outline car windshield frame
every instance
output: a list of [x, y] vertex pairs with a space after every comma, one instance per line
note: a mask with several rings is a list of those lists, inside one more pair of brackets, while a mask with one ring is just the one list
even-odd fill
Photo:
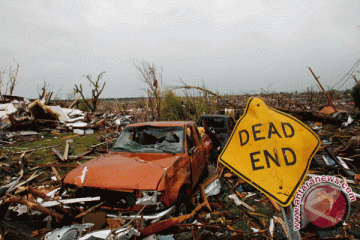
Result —
[[120, 152], [143, 153], [185, 153], [185, 132], [184, 127], [180, 126], [160, 126], [144, 125], [142, 126], [129, 126], [125, 128], [115, 143], [111, 151], [114, 152]]

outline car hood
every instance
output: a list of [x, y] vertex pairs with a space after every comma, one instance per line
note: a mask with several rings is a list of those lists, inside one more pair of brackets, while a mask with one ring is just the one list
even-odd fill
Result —
[[75, 185], [79, 187], [89, 187], [113, 190], [130, 190], [134, 189], [145, 190], [156, 190], [159, 182], [165, 173], [167, 168], [180, 158], [180, 155], [149, 153], [145, 154], [123, 153], [110, 153], [92, 160], [91, 160], [68, 173], [63, 180], [64, 184], [68, 184]]

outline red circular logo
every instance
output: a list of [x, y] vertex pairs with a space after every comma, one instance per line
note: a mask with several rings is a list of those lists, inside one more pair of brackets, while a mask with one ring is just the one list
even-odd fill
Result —
[[308, 220], [315, 225], [322, 228], [328, 228], [334, 226], [343, 220], [346, 214], [347, 210], [347, 203], [344, 194], [337, 188], [333, 186], [326, 185], [322, 185], [314, 188], [309, 192], [304, 200], [304, 212]]

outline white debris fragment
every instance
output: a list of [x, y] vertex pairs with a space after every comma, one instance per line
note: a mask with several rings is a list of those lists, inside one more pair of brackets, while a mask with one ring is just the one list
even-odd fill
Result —
[[52, 207], [57, 205], [66, 204], [80, 203], [92, 201], [99, 201], [101, 199], [98, 195], [97, 197], [90, 197], [82, 198], [66, 199], [62, 200], [50, 201], [42, 202], [40, 205], [44, 207]]
[[[219, 194], [221, 190], [221, 183], [219, 178], [217, 178], [214, 180], [204, 188], [205, 193], [206, 197], [214, 196]], [[198, 193], [195, 195], [196, 199], [200, 199], [200, 193]]]
[[344, 162], [342, 158], [337, 156], [338, 159], [342, 166], [346, 169], [350, 170], [346, 163]]
[[273, 236], [275, 228], [274, 221], [274, 220], [272, 217], [270, 220], [269, 228], [269, 232], [271, 236], [272, 238]]
[[48, 107], [52, 110], [57, 113], [59, 117], [59, 121], [62, 123], [64, 123], [70, 119], [68, 115], [62, 110], [64, 109], [59, 106], [49, 106], [51, 105], [47, 106]]
[[68, 123], [65, 125], [68, 127], [75, 127], [73, 128], [80, 127], [87, 127], [88, 125], [89, 124], [81, 121], [76, 121], [78, 122]]
[[153, 235], [150, 235], [143, 239], [144, 240], [157, 240], [157, 238], [156, 234], [151, 234]]
[[195, 221], [191, 223], [194, 225], [202, 225], [202, 223], [196, 220], [193, 220]]
[[229, 198], [233, 200], [236, 206], [240, 206], [241, 205], [252, 211], [255, 211], [255, 209], [251, 207], [247, 204], [239, 199], [236, 195], [237, 194], [232, 194], [228, 196]]
[[89, 135], [94, 133], [94, 130], [90, 128], [88, 129], [82, 129], [76, 128], [72, 131], [76, 134], [83, 135]]
[[95, 224], [91, 223], [84, 223], [86, 224], [82, 224], [67, 226], [60, 228], [56, 229], [53, 231], [46, 234], [44, 239], [47, 240], [69, 239], [77, 239], [82, 236], [83, 230], [84, 232], [86, 228], [89, 228], [93, 226]]
[[[69, 110], [68, 115], [68, 116], [72, 117], [77, 116], [85, 116], [84, 112], [78, 109], [67, 109]], [[66, 111], [66, 109], [63, 109], [63, 111]]]
[[57, 188], [47, 193], [46, 195], [51, 198], [54, 198], [56, 194], [60, 189], [61, 188]]
[[140, 232], [134, 228], [121, 228], [114, 230], [108, 229], [96, 231], [89, 233], [78, 239], [80, 240], [95, 239], [102, 239], [106, 240], [110, 239], [119, 240], [124, 240], [129, 239], [133, 236], [140, 236]]
[[131, 123], [131, 116], [129, 115], [125, 116], [124, 116], [115, 120], [114, 123], [119, 126], [121, 125], [123, 126], [127, 125]]
[[18, 216], [19, 216], [23, 214], [28, 212], [28, 207], [26, 205], [16, 204], [18, 205], [14, 207], [13, 210], [13, 211], [18, 213], [17, 217]]
[[346, 127], [351, 124], [354, 120], [351, 116], [349, 116], [346, 122], [342, 123], [342, 126], [345, 127]]
[[111, 233], [111, 229], [103, 229], [105, 230], [100, 230], [89, 233], [78, 239], [81, 240], [94, 239], [103, 239], [105, 240], [107, 236]]
[[218, 195], [220, 193], [221, 189], [221, 183], [219, 178], [216, 178], [215, 180], [210, 183], [210, 184], [206, 186], [204, 190], [205, 190], [205, 193], [207, 197], [212, 196]]
[[0, 104], [0, 119], [5, 117], [9, 114], [13, 114], [13, 113], [17, 112], [17, 108], [15, 107], [13, 103], [6, 103], [4, 104]]
[[88, 172], [87, 167], [85, 167], [82, 172], [81, 179], [81, 183], [83, 183], [85, 179], [86, 174], [87, 170]]
[[247, 196], [245, 198], [251, 197], [257, 194], [255, 193], [253, 193], [249, 192]]

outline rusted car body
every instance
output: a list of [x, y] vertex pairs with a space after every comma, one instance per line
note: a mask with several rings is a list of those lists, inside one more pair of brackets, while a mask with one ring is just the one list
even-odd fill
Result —
[[154, 219], [176, 209], [175, 205], [181, 196], [188, 197], [198, 182], [207, 165], [212, 144], [208, 135], [200, 136], [199, 132], [195, 123], [191, 121], [180, 121], [176, 122], [148, 122], [129, 125], [125, 128], [109, 153], [89, 161], [68, 173], [63, 181], [64, 188], [76, 189], [77, 197], [100, 196], [102, 201], [106, 200], [106, 204], [102, 207], [114, 210], [126, 210], [130, 212], [129, 218], [135, 217], [135, 213], [141, 209], [145, 209], [153, 214], [143, 218]]

